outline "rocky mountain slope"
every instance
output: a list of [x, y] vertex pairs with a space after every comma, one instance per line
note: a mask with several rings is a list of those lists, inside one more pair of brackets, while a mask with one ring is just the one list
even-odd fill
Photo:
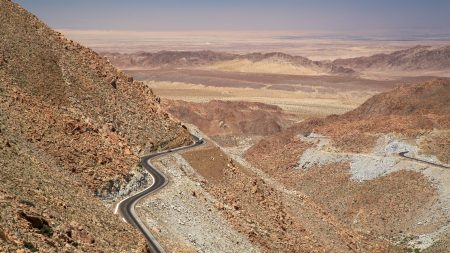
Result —
[[[450, 171], [443, 167], [448, 166], [450, 141], [448, 137], [450, 132], [450, 80], [440, 79], [412, 86], [400, 86], [393, 90], [374, 96], [358, 108], [343, 115], [334, 115], [321, 119], [312, 119], [297, 124], [277, 134], [262, 140], [247, 151], [245, 156], [253, 165], [263, 170], [291, 189], [302, 191], [344, 223], [359, 231], [367, 231], [376, 236], [390, 240], [394, 244], [403, 245], [405, 250], [427, 250], [427, 252], [438, 252], [449, 245], [448, 236], [449, 232], [448, 219], [450, 215], [448, 208], [450, 192]], [[407, 152], [407, 156], [430, 162], [435, 165], [399, 157], [399, 152]]]
[[314, 74], [312, 73], [323, 74], [347, 75], [355, 73], [351, 69], [338, 66], [328, 62], [313, 61], [307, 58], [299, 56], [294, 56], [278, 52], [272, 53], [255, 53], [242, 55], [209, 51], [162, 51], [157, 53], [143, 52], [139, 52], [130, 54], [110, 53], [102, 53], [102, 55], [110, 59], [113, 64], [122, 69], [143, 69], [176, 68], [197, 67], [195, 68], [207, 67], [208, 69], [241, 72], [256, 72], [269, 73], [292, 74]]
[[[211, 216], [221, 214], [216, 220], [226, 219], [233, 231], [237, 231], [262, 252], [444, 252], [448, 248], [450, 192], [450, 174], [447, 169], [401, 158], [397, 153], [407, 150], [410, 156], [437, 162], [445, 160], [433, 158], [430, 154], [440, 156], [438, 152], [447, 153], [449, 143], [448, 104], [446, 99], [450, 82], [446, 80], [437, 80], [413, 86], [400, 86], [394, 90], [373, 97], [356, 110], [343, 115], [305, 121], [262, 140], [248, 151], [246, 157], [253, 167], [240, 157], [240, 152], [233, 147], [217, 147], [211, 139], [208, 145], [163, 159], [160, 164], [174, 179], [171, 192], [159, 193], [143, 206], [143, 214], [155, 209], [157, 219], [148, 217], [149, 222], [162, 239], [197, 249], [215, 249], [229, 245], [229, 227], [210, 222]], [[224, 236], [212, 243], [204, 231], [215, 231], [223, 227]], [[191, 179], [190, 186], [178, 182]], [[166, 220], [173, 220], [168, 227], [164, 224]], [[242, 245], [233, 242], [232, 249]], [[423, 125], [423, 118], [431, 120]], [[176, 200], [169, 203], [168, 198]], [[234, 240], [243, 240], [236, 236]], [[424, 140], [427, 147], [423, 148]]]
[[[348, 225], [338, 220], [332, 214], [315, 203], [311, 198], [299, 191], [290, 190], [266, 176], [257, 169], [248, 167], [226, 155], [222, 150], [211, 145], [211, 146], [185, 153], [183, 157], [198, 173], [202, 177], [201, 184], [203, 190], [208, 192], [213, 198], [213, 203], [206, 203], [207, 207], [218, 211], [227, 219], [234, 229], [245, 235], [252, 244], [260, 248], [262, 252], [394, 252], [394, 248], [385, 240], [373, 237], [372, 235], [351, 229]], [[201, 197], [200, 192], [196, 190]]]
[[261, 103], [236, 101], [223, 101], [215, 100], [205, 103], [197, 103], [182, 101], [169, 100], [162, 102], [170, 113], [184, 122], [192, 124], [196, 126], [209, 136], [222, 135], [252, 135], [265, 136], [279, 132], [289, 123], [280, 107]]
[[430, 114], [439, 115], [450, 115], [450, 109], [450, 86], [448, 81], [443, 79], [412, 86], [400, 86], [391, 92], [378, 94], [368, 100], [359, 107], [351, 112], [347, 113], [344, 117], [350, 117], [367, 118], [379, 116], [396, 115], [426, 115]]
[[[267, 152], [268, 160], [272, 159], [282, 151], [275, 148], [266, 149], [275, 145], [286, 152], [290, 150], [295, 153], [291, 160], [294, 166], [298, 155], [302, 153], [301, 148], [288, 148], [295, 143], [305, 149], [308, 145], [294, 136], [316, 133], [331, 137], [334, 147], [345, 151], [362, 153], [372, 149], [378, 137], [384, 134], [394, 133], [412, 137], [420, 136], [435, 130], [445, 131], [450, 129], [450, 115], [449, 111], [450, 81], [446, 79], [438, 79], [433, 81], [411, 86], [407, 85], [398, 87], [394, 90], [376, 95], [368, 100], [359, 107], [342, 115], [332, 115], [322, 119], [312, 119], [296, 124], [274, 136], [267, 138], [256, 145], [247, 153], [250, 158], [253, 154], [257, 157]], [[282, 167], [287, 168], [291, 166], [280, 165]], [[256, 160], [262, 161], [258, 157]]]
[[450, 46], [435, 48], [427, 46], [417, 46], [409, 49], [397, 51], [389, 54], [377, 54], [372, 56], [344, 59], [340, 59], [333, 61], [334, 64], [342, 67], [354, 69], [358, 71], [377, 70], [387, 70], [391, 71], [395, 70], [400, 71], [435, 70], [448, 70], [450, 67]]
[[130, 227], [114, 216], [94, 195], [106, 197], [115, 194], [139, 172], [139, 153], [152, 150], [169, 148], [191, 142], [188, 131], [161, 109], [158, 98], [145, 86], [117, 70], [106, 60], [87, 48], [65, 38], [59, 33], [52, 30], [24, 9], [8, 0], [0, 0], [0, 108], [1, 164], [0, 177], [2, 184], [0, 195], [1, 206], [0, 237], [1, 248], [9, 252], [15, 249], [36, 248], [45, 251], [74, 250], [91, 251], [140, 251], [145, 244], [139, 235]]
[[191, 66], [197, 66], [209, 64], [216, 62], [235, 59], [236, 55], [224, 53], [209, 51], [161, 51], [156, 53], [146, 52], [138, 52], [130, 54], [112, 53], [102, 53], [102, 55], [108, 58], [113, 64], [122, 69], [132, 69], [136, 68], [145, 69], [157, 68]]
[[436, 80], [413, 86], [401, 86], [395, 89], [391, 92], [379, 94], [373, 97], [356, 109], [341, 116], [330, 116], [321, 123], [322, 125], [313, 130], [334, 137], [336, 146], [341, 146], [346, 150], [358, 151], [362, 146], [372, 147], [378, 134], [396, 133], [411, 137], [416, 137], [427, 133], [434, 130], [446, 130], [450, 129], [450, 106], [449, 102], [450, 90], [450, 81], [446, 79]]

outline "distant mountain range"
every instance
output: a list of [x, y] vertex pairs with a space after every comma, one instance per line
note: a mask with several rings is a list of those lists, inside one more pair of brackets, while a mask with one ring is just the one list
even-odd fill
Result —
[[417, 46], [404, 50], [398, 51], [388, 54], [377, 54], [372, 56], [344, 59], [340, 59], [333, 61], [334, 64], [342, 67], [349, 68], [359, 71], [364, 71], [377, 69], [381, 70], [383, 69], [408, 71], [423, 70], [446, 70], [450, 69], [450, 46], [435, 48], [427, 46]]
[[314, 61], [302, 56], [293, 56], [288, 54], [276, 52], [272, 53], [254, 53], [242, 55], [210, 51], [161, 51], [156, 53], [144, 52], [138, 52], [129, 54], [111, 53], [103, 53], [102, 55], [108, 57], [113, 64], [122, 69], [143, 69], [166, 68], [205, 67], [220, 70], [226, 70], [240, 72], [271, 72], [270, 70], [276, 68], [281, 74], [293, 74], [297, 73], [302, 74], [310, 73], [319, 74], [353, 74], [354, 70], [344, 67], [338, 66], [331, 62], [319, 61]]
[[417, 46], [409, 49], [402, 50], [387, 54], [377, 54], [372, 56], [343, 59], [339, 59], [332, 61], [314, 61], [302, 56], [294, 56], [280, 52], [264, 53], [237, 54], [209, 51], [162, 51], [154, 53], [148, 52], [139, 52], [127, 54], [115, 53], [102, 53], [102, 55], [110, 59], [113, 64], [122, 69], [149, 69], [172, 68], [206, 68], [210, 70], [216, 70], [240, 72], [259, 72], [285, 74], [312, 75], [355, 75], [364, 74], [381, 71], [389, 71], [387, 72], [399, 71], [403, 73], [408, 72], [412, 74], [419, 74], [414, 71], [441, 71], [450, 70], [450, 46], [435, 48], [428, 46]]

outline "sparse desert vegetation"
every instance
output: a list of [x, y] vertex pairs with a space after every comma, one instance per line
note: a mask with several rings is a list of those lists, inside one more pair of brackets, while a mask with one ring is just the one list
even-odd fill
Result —
[[[352, 28], [350, 33], [276, 30], [264, 31], [277, 23], [277, 11], [287, 7], [281, 17], [295, 11], [285, 24], [309, 16], [302, 12], [321, 0], [305, 5], [303, 1], [265, 1], [256, 5], [239, 1], [191, 1], [189, 9], [182, 0], [132, 3], [128, 1], [79, 1], [51, 5], [56, 11], [39, 12], [46, 1], [17, 1], [68, 27], [96, 23], [100, 26], [133, 24], [129, 30], [115, 31], [52, 29], [14, 1], [0, 0], [0, 252], [310, 252], [365, 253], [410, 252], [447, 253], [450, 245], [450, 33], [429, 31], [420, 33], [392, 34], [357, 32]], [[192, 18], [207, 26], [223, 18], [235, 5], [241, 8], [229, 15], [235, 24], [258, 17], [261, 8], [274, 7], [255, 26], [271, 21], [258, 31], [146, 31], [130, 31], [164, 17], [167, 25], [188, 25]], [[306, 22], [313, 26], [335, 20], [331, 14], [343, 7], [354, 12], [354, 5], [326, 1], [337, 10], [325, 12], [320, 22]], [[407, 21], [410, 16], [402, 4], [394, 6], [385, 2], [376, 4], [397, 7], [394, 17]], [[436, 19], [448, 20], [448, 11], [435, 9]], [[385, 10], [381, 24], [393, 22]], [[370, 17], [357, 20], [353, 15], [352, 25], [366, 22]], [[435, 19], [426, 12], [424, 17], [408, 21]], [[435, 6], [427, 2], [416, 5], [429, 8]], [[337, 20], [351, 19], [348, 12]], [[367, 15], [379, 11], [373, 5]], [[126, 8], [142, 8], [133, 13]], [[115, 12], [110, 6], [121, 6]], [[90, 49], [75, 41], [86, 43]]]

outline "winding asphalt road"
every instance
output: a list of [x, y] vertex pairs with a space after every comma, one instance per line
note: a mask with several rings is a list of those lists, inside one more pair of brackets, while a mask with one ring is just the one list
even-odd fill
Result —
[[156, 253], [165, 252], [164, 250], [151, 233], [139, 218], [135, 211], [135, 206], [139, 200], [148, 195], [164, 187], [168, 183], [168, 179], [151, 164], [151, 160], [155, 158], [163, 156], [171, 153], [180, 151], [188, 149], [204, 144], [206, 142], [203, 139], [193, 136], [195, 142], [191, 145], [168, 150], [163, 152], [155, 153], [149, 155], [141, 158], [141, 163], [144, 168], [149, 172], [153, 179], [153, 184], [144, 190], [140, 192], [133, 196], [127, 198], [123, 200], [117, 205], [116, 209], [127, 222], [137, 228], [145, 237], [148, 243], [149, 250]]
[[[135, 211], [135, 205], [144, 197], [164, 187], [168, 183], [168, 179], [151, 164], [151, 160], [165, 155], [199, 146], [205, 143], [203, 139], [193, 136], [195, 142], [191, 145], [168, 150], [163, 152], [157, 152], [141, 158], [141, 165], [149, 172], [153, 179], [153, 184], [144, 190], [136, 194], [121, 201], [116, 208], [116, 212], [118, 211], [125, 220], [127, 222], [135, 227], [143, 234], [147, 241], [150, 252], [160, 253], [165, 251], [150, 232], [137, 215]], [[424, 163], [443, 168], [450, 169], [449, 167], [437, 164], [411, 157], [405, 156], [406, 152], [402, 152], [398, 154], [402, 157]]]
[[406, 151], [404, 152], [399, 153], [399, 157], [400, 155], [401, 157], [416, 161], [417, 162], [418, 162], [434, 166], [446, 169], [450, 169], [450, 167], [445, 166], [440, 164], [436, 164], [431, 162], [419, 159], [411, 157], [404, 155], [408, 153], [408, 151]]

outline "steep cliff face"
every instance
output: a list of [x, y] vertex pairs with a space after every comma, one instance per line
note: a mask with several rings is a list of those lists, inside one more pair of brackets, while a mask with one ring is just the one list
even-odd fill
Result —
[[[139, 244], [146, 245], [129, 226], [115, 218], [94, 196], [109, 194], [112, 185], [123, 184], [130, 180], [139, 162], [138, 154], [145, 151], [169, 148], [192, 142], [190, 135], [182, 125], [161, 109], [158, 98], [145, 86], [117, 70], [106, 60], [89, 49], [65, 38], [59, 33], [52, 30], [27, 11], [11, 1], [0, 0], [0, 138], [1, 163], [0, 178], [2, 183], [0, 195], [1, 207], [0, 235], [8, 239], [0, 240], [2, 248], [12, 249], [35, 246], [43, 250], [54, 251], [63, 247], [92, 251], [120, 251], [139, 250]], [[30, 215], [38, 216], [47, 221], [43, 224], [64, 234], [66, 229], [78, 230], [62, 241], [53, 235], [42, 233], [42, 226], [26, 225]], [[91, 234], [96, 239], [92, 242], [75, 238], [78, 234]]]

